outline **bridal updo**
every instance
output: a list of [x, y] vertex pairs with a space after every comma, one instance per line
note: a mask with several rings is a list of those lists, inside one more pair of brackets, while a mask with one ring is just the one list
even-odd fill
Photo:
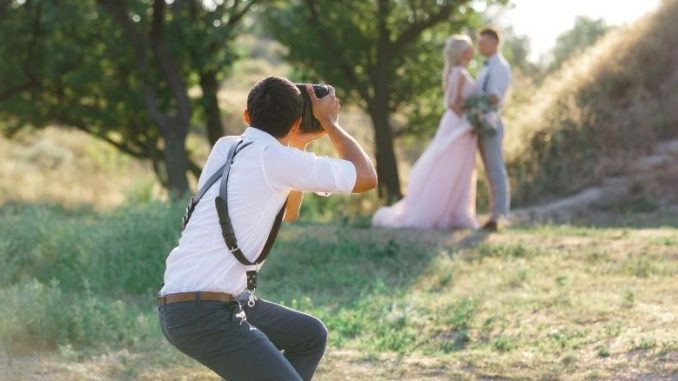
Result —
[[442, 81], [443, 89], [447, 89], [448, 78], [453, 67], [460, 64], [461, 59], [465, 51], [472, 46], [472, 40], [466, 35], [458, 34], [456, 35], [452, 35], [447, 41], [444, 50], [445, 65], [442, 74]]

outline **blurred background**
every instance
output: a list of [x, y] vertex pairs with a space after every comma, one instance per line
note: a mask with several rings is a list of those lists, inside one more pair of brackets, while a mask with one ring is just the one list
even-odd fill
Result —
[[[656, 1], [631, 2], [620, 8], [605, 2], [469, 1], [442, 5], [404, 1], [381, 7], [369, 2], [260, 2], [206, 1], [169, 3], [159, 7], [147, 2], [76, 2], [4, 1], [2, 7], [2, 63], [0, 69], [0, 128], [3, 133], [0, 196], [1, 201], [52, 202], [109, 209], [127, 201], [178, 198], [193, 188], [211, 144], [225, 134], [239, 134], [244, 128], [241, 115], [250, 86], [266, 75], [283, 75], [295, 81], [332, 83], [346, 103], [341, 122], [369, 148], [379, 168], [380, 192], [353, 199], [307, 198], [304, 216], [309, 219], [355, 219], [369, 215], [378, 206], [401, 197], [409, 168], [435, 132], [443, 111], [439, 81], [444, 41], [453, 32], [474, 35], [479, 26], [493, 25], [501, 29], [507, 39], [502, 50], [514, 69], [514, 81], [505, 112], [510, 130], [506, 144], [515, 206], [523, 206], [573, 193], [630, 168], [629, 163], [652, 152], [657, 143], [675, 138], [675, 60], [669, 46], [676, 42], [669, 20], [673, 4]], [[333, 154], [326, 140], [313, 148], [321, 154]], [[480, 208], [487, 198], [485, 183], [480, 175]], [[347, 204], [344, 215], [325, 212], [336, 209], [336, 203]], [[478, 56], [469, 70], [476, 74], [483, 60]], [[382, 30], [373, 22], [381, 16], [385, 23]], [[380, 48], [379, 39], [391, 41]]]
[[[479, 327], [488, 322], [473, 315], [482, 310], [481, 295], [450, 292], [445, 314], [458, 318], [438, 322], [443, 333], [409, 351], [417, 335], [405, 335], [422, 322], [405, 318], [409, 310], [375, 302], [399, 290], [444, 290], [459, 275], [432, 259], [442, 251], [469, 250], [478, 257], [523, 258], [541, 250], [560, 250], [561, 234], [594, 237], [587, 247], [604, 256], [608, 238], [632, 236], [622, 249], [642, 256], [609, 259], [633, 279], [676, 275], [678, 187], [678, 1], [450, 0], [163, 0], [0, 0], [0, 317], [0, 379], [38, 379], [34, 369], [56, 373], [55, 379], [89, 379], [101, 369], [111, 379], [155, 379], [212, 378], [161, 344], [151, 301], [164, 267], [163, 260], [178, 238], [178, 219], [212, 145], [219, 137], [243, 132], [242, 113], [250, 86], [267, 75], [281, 75], [297, 82], [322, 82], [334, 85], [344, 105], [339, 122], [363, 143], [378, 166], [380, 189], [358, 197], [305, 197], [300, 222], [285, 230], [277, 251], [292, 256], [290, 264], [271, 264], [269, 294], [277, 300], [313, 311], [329, 320], [328, 326], [336, 331], [329, 362], [320, 374], [327, 379], [347, 379], [342, 369], [367, 351], [369, 359], [388, 352], [414, 357], [413, 352], [446, 354], [484, 343]], [[399, 200], [407, 184], [409, 169], [432, 138], [443, 111], [440, 81], [445, 40], [453, 33], [466, 33], [475, 39], [475, 31], [489, 24], [504, 33], [503, 53], [513, 68], [513, 83], [504, 111], [507, 127], [505, 146], [518, 234], [490, 241], [473, 233], [461, 237], [449, 232], [371, 234], [365, 230], [376, 207]], [[632, 336], [618, 346], [591, 340], [595, 359], [640, 349], [664, 348], [656, 339]], [[601, 287], [622, 292], [620, 305], [633, 305], [641, 292], [678, 303], [670, 289], [628, 285], [635, 281]], [[488, 350], [504, 354], [531, 345], [529, 341], [506, 341], [510, 318], [487, 334]], [[545, 369], [555, 372], [577, 359], [576, 332], [559, 331], [566, 339]], [[299, 280], [295, 275], [311, 249], [333, 252], [334, 272], [315, 268]], [[551, 373], [526, 373], [498, 357], [490, 373], [541, 378]], [[365, 335], [361, 329], [377, 316], [392, 316], [390, 331]], [[540, 269], [524, 265], [506, 275], [521, 288]], [[666, 350], [675, 361], [677, 332], [660, 325], [652, 328], [667, 335]], [[354, 307], [364, 315], [350, 315], [336, 301], [357, 294], [364, 296]], [[361, 288], [356, 267], [386, 272]], [[486, 211], [487, 187], [479, 165], [479, 211]], [[410, 374], [404, 378], [448, 378], [449, 365], [437, 365], [441, 373]], [[553, 263], [550, 269], [558, 287], [573, 283]], [[335, 155], [325, 138], [310, 147], [320, 154]], [[377, 365], [360, 379], [389, 379]], [[601, 376], [625, 374], [621, 365], [601, 370]], [[626, 229], [646, 233], [649, 241], [640, 243]], [[483, 60], [478, 55], [468, 68], [475, 76]], [[318, 288], [318, 278], [330, 282], [331, 293]], [[433, 270], [436, 286], [419, 280]], [[401, 269], [421, 266], [421, 273], [404, 275]], [[466, 363], [483, 369], [471, 351]], [[652, 371], [663, 376], [676, 370], [675, 366]], [[55, 364], [82, 364], [86, 372]], [[382, 370], [402, 369], [396, 360]], [[536, 243], [552, 237], [550, 249]], [[148, 358], [160, 358], [149, 367], [141, 364]], [[160, 371], [176, 361], [176, 372]], [[662, 313], [675, 323], [674, 309]]]

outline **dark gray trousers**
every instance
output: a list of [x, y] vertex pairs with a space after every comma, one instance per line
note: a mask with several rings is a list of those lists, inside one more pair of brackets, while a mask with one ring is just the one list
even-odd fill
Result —
[[262, 380], [311, 380], [325, 349], [327, 337], [327, 329], [321, 321], [314, 317], [258, 298], [254, 307], [250, 308], [243, 301], [242, 310], [237, 302], [228, 303], [213, 301], [197, 301], [169, 304], [158, 307], [161, 328], [168, 341], [182, 352], [198, 361], [229, 381], [245, 380], [249, 381]]

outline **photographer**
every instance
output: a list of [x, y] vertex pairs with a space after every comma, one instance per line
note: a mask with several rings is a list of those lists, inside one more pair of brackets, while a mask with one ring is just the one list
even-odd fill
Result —
[[[256, 274], [272, 245], [283, 217], [287, 221], [297, 218], [303, 191], [346, 194], [365, 192], [375, 187], [377, 182], [375, 170], [364, 150], [338, 123], [339, 102], [332, 87], [328, 87], [329, 94], [319, 99], [311, 86], [306, 87], [313, 115], [322, 128], [310, 131], [301, 128], [304, 98], [294, 83], [279, 77], [268, 77], [257, 83], [249, 92], [244, 119], [249, 126], [242, 135], [221, 138], [211, 151], [198, 183], [199, 191], [189, 206], [179, 244], [169, 255], [159, 300], [160, 325], [168, 341], [182, 352], [204, 364], [222, 377], [229, 380], [310, 380], [325, 350], [327, 331], [322, 322], [315, 317], [254, 297]], [[328, 134], [341, 159], [318, 157], [304, 151], [309, 142]]]

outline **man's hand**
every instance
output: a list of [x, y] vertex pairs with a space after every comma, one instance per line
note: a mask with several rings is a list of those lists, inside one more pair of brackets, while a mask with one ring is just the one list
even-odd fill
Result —
[[369, 157], [364, 150], [353, 137], [344, 130], [338, 123], [338, 112], [341, 106], [340, 101], [336, 98], [334, 88], [328, 85], [330, 92], [327, 96], [318, 99], [311, 85], [307, 85], [306, 89], [312, 103], [313, 113], [327, 133], [339, 155], [343, 159], [351, 162], [354, 166], [356, 170], [356, 182], [352, 192], [357, 193], [361, 193], [372, 189], [377, 186], [377, 176], [376, 171]]
[[494, 106], [498, 104], [499, 103], [499, 99], [497, 95], [493, 94], [492, 94], [488, 96], [488, 100], [490, 104], [490, 105]]
[[326, 124], [336, 124], [338, 121], [338, 112], [341, 107], [341, 103], [335, 95], [335, 89], [331, 86], [328, 85], [329, 90], [329, 94], [321, 98], [317, 98], [312, 86], [307, 84], [306, 87], [307, 92], [312, 103], [312, 108], [314, 117], [319, 120], [324, 129]]
[[458, 103], [454, 103], [451, 107], [451, 109], [457, 116], [462, 117], [463, 117], [464, 113], [465, 110], [463, 105]]

